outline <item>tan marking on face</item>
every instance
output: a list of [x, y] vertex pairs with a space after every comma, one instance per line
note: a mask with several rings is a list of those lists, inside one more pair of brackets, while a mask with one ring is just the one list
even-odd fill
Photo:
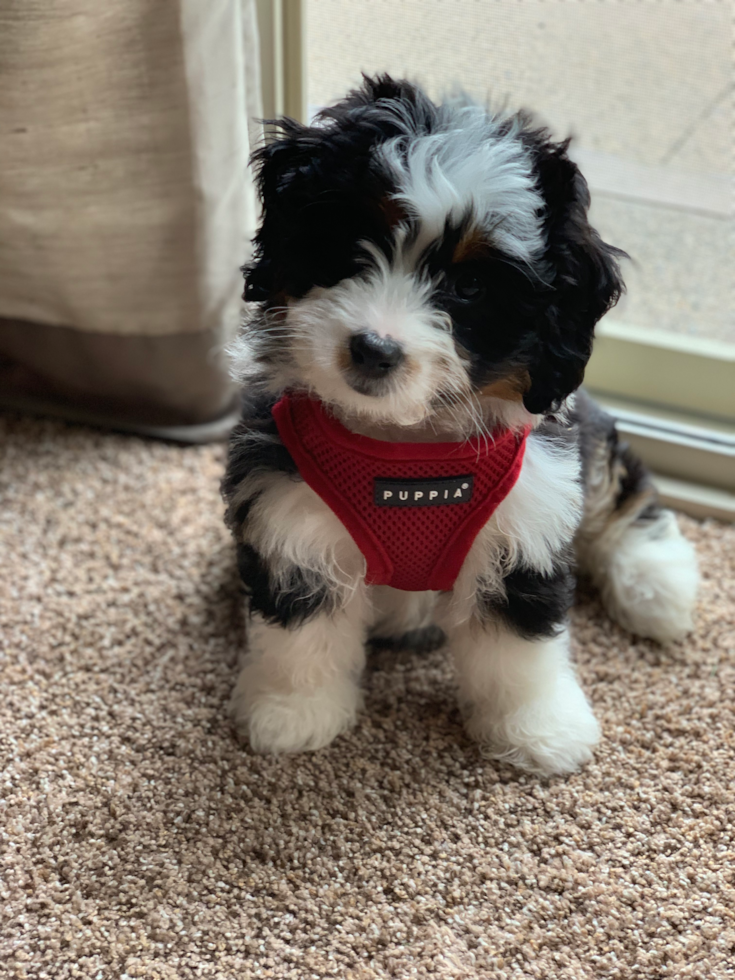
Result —
[[479, 397], [497, 398], [507, 401], [520, 402], [525, 392], [529, 389], [531, 382], [529, 374], [525, 369], [513, 373], [505, 378], [501, 378], [482, 388], [479, 393]]
[[459, 242], [455, 248], [452, 258], [453, 263], [459, 263], [479, 259], [487, 258], [491, 252], [491, 246], [483, 236], [481, 231], [475, 228], [469, 230]]

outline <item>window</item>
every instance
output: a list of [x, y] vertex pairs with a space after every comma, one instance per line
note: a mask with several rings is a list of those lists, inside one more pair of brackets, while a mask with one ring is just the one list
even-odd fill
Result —
[[627, 250], [634, 261], [624, 263], [628, 294], [601, 323], [586, 383], [619, 418], [620, 428], [660, 475], [664, 492], [686, 509], [735, 518], [735, 240], [732, 209], [733, 83], [730, 4], [722, 0], [283, 0], [266, 6], [271, 20], [281, 18], [284, 91], [293, 114], [309, 115], [359, 82], [360, 72], [386, 71], [418, 80], [436, 97], [458, 83], [475, 96], [497, 105], [531, 108], [558, 136], [575, 135], [573, 153], [588, 179], [593, 195], [592, 219], [605, 239]]

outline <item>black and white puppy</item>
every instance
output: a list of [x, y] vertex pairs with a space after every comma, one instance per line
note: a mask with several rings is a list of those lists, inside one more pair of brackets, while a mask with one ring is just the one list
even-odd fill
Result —
[[[623, 253], [603, 241], [588, 222], [589, 189], [563, 143], [557, 143], [526, 114], [495, 114], [463, 98], [437, 106], [416, 86], [384, 76], [370, 79], [308, 127], [284, 118], [275, 137], [254, 155], [264, 212], [252, 263], [244, 271], [252, 314], [233, 350], [236, 374], [244, 384], [244, 417], [232, 436], [223, 492], [249, 602], [249, 646], [233, 698], [234, 718], [257, 751], [288, 752], [320, 748], [355, 722], [367, 641], [416, 643], [433, 623], [444, 628], [455, 665], [467, 730], [495, 757], [536, 773], [568, 772], [590, 758], [600, 730], [570, 663], [568, 619], [576, 569], [593, 577], [611, 615], [629, 630], [667, 643], [689, 631], [697, 581], [695, 556], [671, 513], [661, 508], [643, 466], [619, 443], [612, 420], [579, 391], [598, 319], [618, 300], [623, 287], [617, 260]], [[392, 443], [455, 442], [513, 431], [528, 433], [518, 480], [477, 534], [451, 590], [410, 592], [367, 583], [365, 557], [342, 521], [304, 478], [282, 440], [270, 409], [284, 392], [307, 393], [353, 434]]]

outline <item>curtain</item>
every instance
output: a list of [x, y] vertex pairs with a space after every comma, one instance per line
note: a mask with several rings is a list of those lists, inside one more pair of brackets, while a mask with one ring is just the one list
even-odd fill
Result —
[[0, 14], [0, 406], [55, 413], [128, 428], [169, 427], [216, 433], [233, 412], [235, 398], [222, 350], [237, 327], [242, 289], [239, 268], [246, 259], [256, 220], [256, 199], [247, 163], [252, 142], [258, 139], [260, 110], [258, 43], [254, 0], [171, 0], [165, 3], [136, 0], [2, 0]]

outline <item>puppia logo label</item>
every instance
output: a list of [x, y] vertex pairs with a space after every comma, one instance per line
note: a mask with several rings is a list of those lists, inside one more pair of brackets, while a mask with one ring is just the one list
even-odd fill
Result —
[[374, 502], [377, 506], [394, 507], [421, 507], [447, 505], [465, 503], [471, 500], [473, 489], [473, 476], [462, 476], [427, 480], [413, 479], [399, 480], [375, 479], [374, 488]]

